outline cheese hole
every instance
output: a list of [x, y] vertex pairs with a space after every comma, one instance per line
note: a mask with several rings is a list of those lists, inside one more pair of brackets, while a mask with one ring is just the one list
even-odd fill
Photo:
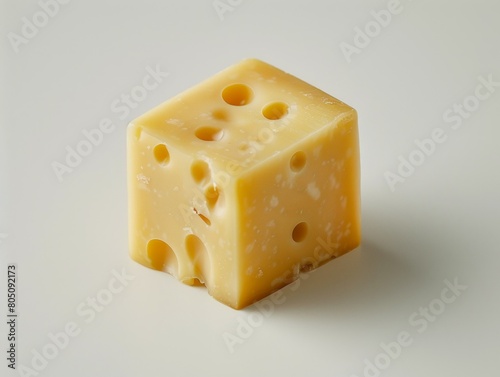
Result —
[[198, 278], [193, 278], [192, 280], [192, 284], [190, 285], [197, 286], [205, 286], [205, 284], [201, 282]]
[[170, 160], [170, 155], [166, 145], [162, 144], [159, 144], [154, 147], [153, 152], [155, 158], [157, 162], [163, 165], [167, 165]]
[[183, 283], [192, 286], [205, 286], [205, 284], [201, 282], [198, 278], [185, 278], [181, 280], [182, 282]]
[[285, 103], [281, 102], [274, 102], [267, 105], [263, 108], [262, 113], [264, 117], [270, 120], [277, 120], [282, 118], [287, 115], [289, 110], [289, 106]]
[[167, 272], [173, 275], [177, 275], [178, 266], [176, 256], [172, 249], [168, 244], [161, 240], [157, 239], [153, 239], [148, 242], [147, 247], [147, 255], [153, 269]]
[[208, 181], [210, 177], [210, 169], [208, 165], [205, 161], [199, 160], [197, 160], [192, 163], [191, 168], [191, 174], [195, 182], [202, 185]]
[[142, 127], [136, 127], [134, 131], [134, 135], [137, 141], [138, 140], [139, 140], [141, 136], [142, 132]]
[[205, 190], [205, 198], [207, 202], [209, 209], [213, 209], [217, 203], [219, 199], [220, 195], [220, 191], [216, 185], [209, 185]]
[[218, 141], [222, 139], [224, 133], [223, 132], [220, 128], [211, 126], [204, 126], [196, 129], [195, 134], [196, 137], [201, 140], [206, 141]]
[[211, 222], [209, 218], [204, 215], [200, 213], [199, 212], [196, 208], [193, 208], [193, 210], [206, 225], [210, 226], [211, 224]]
[[225, 110], [219, 109], [218, 110], [214, 110], [212, 113], [212, 117], [217, 120], [221, 120], [225, 121], [228, 120], [228, 115]]
[[301, 171], [304, 167], [306, 163], [306, 156], [304, 152], [300, 151], [294, 153], [291, 158], [290, 161], [290, 167], [292, 171], [297, 172]]
[[242, 153], [246, 153], [250, 148], [250, 146], [247, 142], [243, 142], [238, 145], [238, 150]]
[[186, 237], [185, 242], [186, 251], [188, 256], [192, 263], [193, 267], [194, 278], [199, 279], [200, 283], [205, 283], [210, 274], [210, 259], [206, 248], [200, 238], [193, 234], [191, 234]]
[[199, 213], [198, 215], [202, 221], [204, 221], [206, 225], [210, 226], [211, 224], [211, 223], [210, 219], [202, 214]]
[[231, 105], [236, 106], [241, 106], [246, 105], [252, 101], [253, 97], [253, 92], [251, 88], [246, 85], [242, 84], [233, 84], [224, 88], [222, 92], [222, 97], [225, 102]]
[[305, 273], [309, 272], [315, 268], [315, 264], [316, 264], [315, 260], [309, 260], [307, 261], [302, 261], [301, 265], [300, 266], [300, 273]]
[[299, 222], [294, 228], [292, 232], [292, 239], [296, 242], [300, 242], [304, 240], [307, 235], [308, 229], [307, 223], [305, 222]]

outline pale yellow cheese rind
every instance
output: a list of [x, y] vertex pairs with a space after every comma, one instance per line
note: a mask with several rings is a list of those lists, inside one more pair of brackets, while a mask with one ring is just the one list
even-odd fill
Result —
[[354, 109], [316, 88], [266, 63], [253, 59], [249, 59], [232, 66], [137, 118], [128, 126], [127, 145], [130, 250], [132, 258], [145, 266], [170, 273], [185, 283], [203, 282], [212, 296], [231, 307], [242, 308], [262, 298], [296, 279], [301, 270], [310, 270], [356, 247], [360, 241], [359, 158], [357, 114]]

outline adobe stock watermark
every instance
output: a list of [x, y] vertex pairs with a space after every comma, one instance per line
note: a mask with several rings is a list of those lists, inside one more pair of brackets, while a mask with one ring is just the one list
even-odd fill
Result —
[[[109, 117], [103, 117], [95, 128], [82, 130], [83, 137], [72, 146], [68, 144], [65, 148], [66, 153], [63, 161], [51, 161], [51, 167], [59, 182], [62, 182], [67, 174], [72, 173], [82, 162], [87, 157], [92, 153], [94, 149], [103, 143], [105, 136], [111, 134], [116, 128], [114, 121]], [[123, 120], [130, 114], [131, 110], [137, 108], [139, 104], [147, 98], [149, 93], [158, 88], [165, 78], [169, 76], [169, 72], [163, 72], [158, 64], [153, 68], [148, 65], [145, 69], [147, 73], [142, 79], [141, 84], [135, 85], [126, 93], [122, 93], [119, 98], [114, 99], [110, 104], [110, 111], [117, 116], [119, 120]]]
[[364, 49], [368, 47], [374, 39], [378, 37], [382, 32], [386, 28], [391, 24], [393, 17], [403, 12], [404, 8], [399, 0], [389, 0], [387, 3], [386, 8], [378, 11], [372, 10], [370, 13], [371, 19], [361, 28], [356, 26], [353, 30], [354, 34], [352, 43], [348, 43], [344, 41], [339, 44], [339, 47], [348, 63], [352, 62], [353, 55], [358, 55], [362, 53]]
[[225, 17], [225, 14], [229, 12], [231, 13], [239, 6], [243, 3], [243, 0], [213, 0], [212, 5], [220, 20], [220, 21], [224, 21]]
[[58, 15], [61, 9], [61, 6], [68, 4], [71, 0], [40, 0], [38, 3], [39, 9], [29, 17], [22, 17], [20, 21], [21, 21], [20, 33], [12, 32], [8, 32], [7, 37], [11, 46], [15, 53], [19, 53], [21, 45], [26, 45], [38, 35], [42, 29], [48, 25], [49, 21]]
[[334, 254], [341, 237], [333, 240], [329, 236], [325, 241], [322, 237], [317, 237], [317, 245], [312, 256], [304, 258], [299, 265], [294, 266], [293, 270], [287, 272], [284, 277], [286, 281], [291, 275], [294, 281], [272, 294], [252, 305], [258, 311], [244, 315], [237, 316], [234, 332], [225, 331], [222, 335], [223, 340], [229, 352], [232, 354], [236, 351], [236, 348], [244, 343], [253, 335], [257, 328], [261, 327], [266, 319], [270, 317], [275, 311], [276, 307], [286, 302], [287, 298], [287, 293], [297, 291], [301, 285], [301, 282], [308, 279], [312, 271], [324, 261], [330, 259]]
[[[397, 167], [394, 171], [388, 170], [384, 172], [383, 176], [391, 192], [395, 191], [398, 184], [401, 184], [407, 181], [425, 161], [436, 152], [437, 148], [448, 140], [449, 132], [445, 127], [436, 127], [432, 129], [428, 138], [414, 140], [415, 148], [405, 156], [399, 154]], [[485, 77], [481, 75], [477, 77], [478, 83], [475, 88], [473, 94], [467, 96], [444, 111], [442, 118], [449, 130], [456, 131], [460, 129], [465, 120], [469, 118], [480, 109], [481, 103], [489, 99], [500, 85], [500, 81], [495, 81], [491, 73]]]
[[[108, 281], [106, 288], [97, 291], [95, 295], [87, 298], [76, 306], [75, 312], [78, 317], [78, 321], [69, 321], [64, 325], [60, 331], [53, 332], [49, 332], [47, 336], [48, 340], [40, 349], [31, 349], [31, 361], [29, 365], [19, 364], [18, 372], [20, 376], [25, 377], [37, 376], [48, 367], [49, 362], [57, 358], [59, 354], [67, 348], [72, 340], [81, 333], [84, 326], [92, 323], [95, 319], [98, 313], [103, 312], [112, 302], [117, 294], [121, 293], [135, 277], [123, 269], [121, 272], [114, 270], [111, 271], [111, 277]], [[84, 324], [78, 324], [79, 320]]]
[[402, 354], [404, 349], [412, 345], [416, 338], [416, 335], [421, 335], [435, 322], [442, 316], [448, 306], [456, 301], [469, 286], [458, 283], [458, 278], [454, 278], [452, 283], [448, 278], [443, 281], [444, 286], [439, 297], [432, 300], [426, 305], [420, 307], [408, 316], [408, 324], [411, 329], [401, 330], [391, 341], [380, 343], [380, 352], [370, 358], [365, 358], [363, 361], [364, 366], [362, 374], [351, 374], [350, 377], [377, 377], [381, 376], [383, 372], [389, 368], [393, 361], [399, 358]]

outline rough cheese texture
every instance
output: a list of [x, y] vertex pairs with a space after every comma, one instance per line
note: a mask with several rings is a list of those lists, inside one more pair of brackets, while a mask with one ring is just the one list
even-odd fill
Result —
[[249, 59], [232, 66], [137, 118], [128, 126], [128, 171], [130, 246], [132, 258], [145, 266], [170, 273], [186, 284], [204, 283], [214, 298], [236, 309], [247, 306], [297, 279], [300, 272], [308, 271], [358, 246], [360, 239], [359, 162], [357, 115], [354, 109], [320, 90], [270, 65], [255, 59]]

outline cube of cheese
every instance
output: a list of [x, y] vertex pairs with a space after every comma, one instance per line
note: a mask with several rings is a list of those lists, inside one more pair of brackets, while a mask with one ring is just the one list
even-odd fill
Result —
[[186, 284], [203, 283], [214, 298], [236, 309], [249, 305], [297, 279], [301, 271], [310, 270], [355, 248], [360, 242], [359, 154], [356, 110], [297, 78], [259, 60], [249, 59], [228, 68], [137, 118], [128, 126], [128, 171], [130, 252], [134, 260], [150, 268], [167, 272]]

